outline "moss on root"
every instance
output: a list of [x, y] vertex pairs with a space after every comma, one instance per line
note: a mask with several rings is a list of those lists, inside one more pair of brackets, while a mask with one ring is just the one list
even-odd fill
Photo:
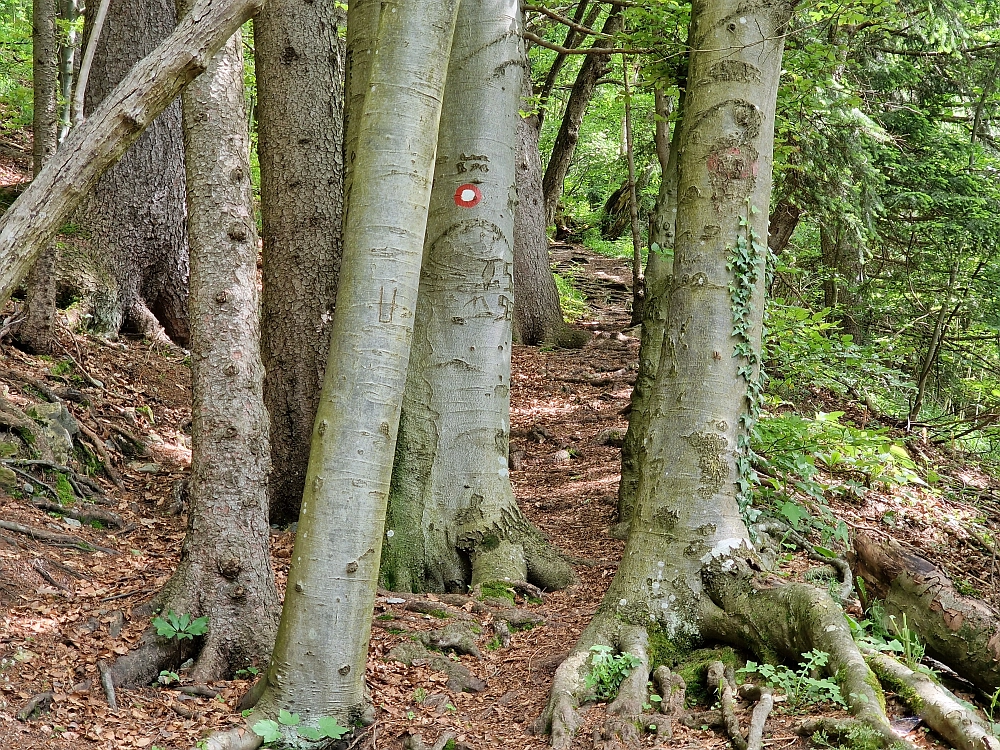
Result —
[[687, 654], [686, 658], [673, 669], [684, 681], [687, 686], [687, 695], [692, 701], [702, 705], [706, 705], [712, 702], [713, 696], [707, 684], [707, 671], [710, 664], [715, 661], [721, 661], [725, 666], [737, 669], [744, 663], [732, 647], [718, 647], [698, 649]]
[[884, 684], [907, 704], [915, 714], [923, 708], [924, 701], [910, 686], [879, 667], [877, 661], [869, 661], [869, 667], [874, 684], [878, 686], [877, 694], [881, 696], [883, 708], [885, 704], [885, 697], [881, 685]]
[[480, 600], [495, 599], [503, 599], [509, 601], [512, 605], [515, 601], [515, 591], [508, 582], [500, 581], [490, 581], [481, 583], [479, 587], [480, 593]]

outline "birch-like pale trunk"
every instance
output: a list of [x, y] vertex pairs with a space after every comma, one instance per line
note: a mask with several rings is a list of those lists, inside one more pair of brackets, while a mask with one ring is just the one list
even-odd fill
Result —
[[11, 293], [24, 278], [40, 251], [49, 243], [97, 178], [120, 158], [123, 153], [191, 80], [204, 71], [211, 57], [260, 6], [263, 0], [198, 0], [191, 12], [151, 54], [139, 62], [80, 127], [73, 129], [58, 151], [0, 219], [0, 304], [7, 300]]
[[510, 371], [513, 300], [513, 245], [515, 193], [515, 147], [522, 76], [518, 0], [463, 0], [460, 6], [445, 95], [417, 311], [391, 491], [382, 573], [386, 587], [411, 591], [466, 591], [468, 586], [496, 580], [530, 581], [546, 588], [562, 588], [573, 580], [571, 569], [526, 520], [515, 503], [508, 470]]
[[738, 0], [696, 0], [692, 5], [691, 55], [678, 154], [677, 212], [673, 270], [657, 376], [650, 400], [650, 420], [630, 532], [620, 567], [596, 615], [554, 677], [550, 701], [540, 723], [551, 729], [554, 746], [568, 748], [579, 720], [575, 708], [583, 693], [591, 645], [602, 644], [633, 654], [640, 664], [623, 684], [608, 713], [621, 719], [606, 726], [605, 740], [627, 737], [645, 702], [649, 669], [707, 638], [723, 638], [762, 652], [794, 657], [813, 646], [827, 652], [853, 710], [884, 736], [892, 734], [864, 661], [847, 628], [841, 611], [828, 594], [808, 586], [769, 586], [755, 579], [748, 561], [755, 558], [738, 499], [747, 479], [743, 471], [759, 368], [775, 104], [785, 29], [793, 5], [786, 0], [769, 0], [750, 8]]
[[353, 175], [344, 226], [344, 254], [324, 386], [319, 405], [299, 523], [278, 635], [255, 717], [273, 718], [280, 708], [291, 708], [313, 725], [320, 717], [335, 717], [346, 727], [370, 715], [364, 678], [400, 406], [409, 355], [442, 100], [458, 1], [427, 3], [363, 1], [352, 3], [353, 14], [375, 14], [378, 32], [362, 107], [355, 115], [356, 138], [348, 169]]

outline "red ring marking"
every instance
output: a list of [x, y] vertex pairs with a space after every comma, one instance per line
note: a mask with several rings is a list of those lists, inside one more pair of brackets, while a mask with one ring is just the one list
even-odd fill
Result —
[[457, 206], [465, 208], [470, 208], [479, 204], [482, 199], [482, 194], [480, 190], [476, 185], [470, 183], [459, 186], [454, 195], [454, 201]]

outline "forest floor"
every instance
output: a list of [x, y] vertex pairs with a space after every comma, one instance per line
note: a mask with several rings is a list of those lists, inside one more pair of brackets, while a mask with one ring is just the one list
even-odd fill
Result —
[[[190, 464], [190, 375], [184, 351], [127, 339], [111, 342], [62, 330], [63, 356], [33, 358], [0, 341], [0, 386], [9, 400], [23, 407], [41, 400], [38, 384], [53, 390], [76, 388], [84, 402], [66, 401], [73, 416], [107, 443], [124, 487], [121, 491], [103, 474], [94, 475], [105, 496], [101, 509], [119, 514], [124, 528], [96, 528], [34, 507], [22, 476], [13, 490], [0, 495], [0, 595], [0, 748], [7, 750], [91, 748], [186, 750], [209, 731], [240, 723], [236, 705], [254, 677], [211, 684], [217, 697], [190, 695], [165, 686], [118, 691], [118, 710], [110, 710], [103, 689], [72, 693], [70, 687], [97, 674], [98, 665], [128, 651], [149, 623], [130, 614], [168, 580], [177, 561], [187, 519], [174, 491]], [[514, 347], [511, 426], [512, 481], [523, 512], [574, 562], [581, 583], [563, 592], [547, 593], [541, 603], [517, 603], [543, 620], [534, 628], [513, 632], [509, 646], [496, 647], [490, 614], [479, 614], [481, 655], [458, 658], [486, 687], [475, 694], [449, 691], [446, 676], [425, 664], [407, 666], [384, 657], [412, 631], [440, 628], [445, 621], [383, 591], [377, 600], [368, 671], [377, 720], [357, 746], [399, 748], [408, 734], [419, 733], [429, 747], [443, 732], [452, 732], [457, 748], [534, 750], [548, 744], [531, 730], [547, 700], [553, 672], [591, 618], [615, 572], [624, 545], [607, 534], [615, 519], [620, 450], [605, 443], [609, 429], [624, 432], [639, 343], [624, 311], [631, 295], [629, 266], [572, 246], [555, 246], [553, 260], [587, 295], [590, 311], [576, 324], [593, 335], [581, 350]], [[939, 452], [933, 457], [938, 471], [969, 492], [885, 494], [874, 490], [852, 503], [831, 500], [830, 509], [853, 529], [894, 538], [920, 552], [995, 606], [1000, 601], [995, 560], [967, 530], [969, 520], [1000, 534], [1000, 481]], [[765, 747], [786, 750], [807, 746], [792, 730], [804, 713], [836, 715], [832, 708], [791, 709], [781, 703], [767, 724]], [[730, 743], [718, 732], [678, 727], [660, 748], [724, 748]], [[277, 528], [272, 533], [273, 563], [280, 586], [284, 585], [294, 534]], [[15, 716], [30, 697], [48, 690], [55, 694], [50, 709], [23, 722]], [[601, 704], [593, 704], [574, 747], [593, 748], [592, 730], [604, 716]], [[44, 541], [22, 533], [9, 524], [76, 537], [85, 544]], [[836, 405], [820, 392], [801, 410], [832, 410]], [[935, 736], [917, 727], [909, 738], [930, 747]], [[788, 576], [796, 577], [809, 565], [799, 557], [789, 563]], [[440, 603], [440, 609], [461, 619], [472, 611]], [[906, 713], [895, 700], [889, 703], [897, 718]], [[658, 746], [650, 735], [642, 744]]]

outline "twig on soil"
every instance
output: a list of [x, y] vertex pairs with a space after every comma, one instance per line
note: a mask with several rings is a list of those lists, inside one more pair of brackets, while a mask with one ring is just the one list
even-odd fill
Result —
[[81, 432], [87, 437], [102, 463], [102, 467], [107, 475], [119, 490], [124, 491], [125, 487], [119, 474], [113, 467], [110, 457], [100, 437], [91, 429], [81, 421], [79, 424]]
[[97, 665], [100, 675], [100, 681], [106, 695], [109, 707], [113, 711], [117, 711], [117, 704], [113, 676], [110, 669], [102, 659]]
[[60, 546], [68, 546], [80, 549], [87, 552], [100, 551], [107, 554], [116, 555], [121, 554], [116, 550], [93, 544], [78, 537], [51, 532], [7, 521], [0, 520], [0, 528], [29, 536], [36, 540]]
[[67, 328], [63, 327], [70, 335], [76, 348], [79, 361], [70, 354], [68, 350], [57, 338], [56, 341], [87, 383], [92, 386], [99, 389], [103, 389], [104, 385], [101, 381], [94, 379], [82, 365], [82, 355], [75, 337]]
[[72, 508], [48, 501], [41, 498], [32, 498], [32, 504], [38, 509], [50, 512], [55, 512], [74, 519], [86, 524], [97, 522], [117, 528], [124, 528], [124, 522], [122, 518], [116, 514], [91, 507], [83, 509]]
[[36, 710], [45, 711], [53, 700], [54, 692], [45, 692], [36, 695], [29, 699], [23, 707], [16, 713], [16, 718], [21, 721], [27, 721]]
[[65, 592], [72, 590], [55, 579], [44, 567], [44, 562], [42, 558], [37, 558], [32, 561], [31, 567], [46, 581], [51, 585]]
[[100, 599], [99, 601], [103, 603], [142, 594], [148, 594], [159, 590], [155, 588], [147, 588], [145, 589], [139, 589], [120, 593]]
[[10, 470], [26, 479], [33, 485], [37, 484], [50, 493], [58, 501], [58, 494], [56, 489], [33, 475], [19, 468], [15, 465], [11, 465], [8, 460], [0, 460], [0, 463], [6, 465]]
[[215, 698], [219, 695], [219, 691], [205, 685], [188, 685], [186, 686], [170, 686], [169, 689], [188, 695], [211, 698]]

